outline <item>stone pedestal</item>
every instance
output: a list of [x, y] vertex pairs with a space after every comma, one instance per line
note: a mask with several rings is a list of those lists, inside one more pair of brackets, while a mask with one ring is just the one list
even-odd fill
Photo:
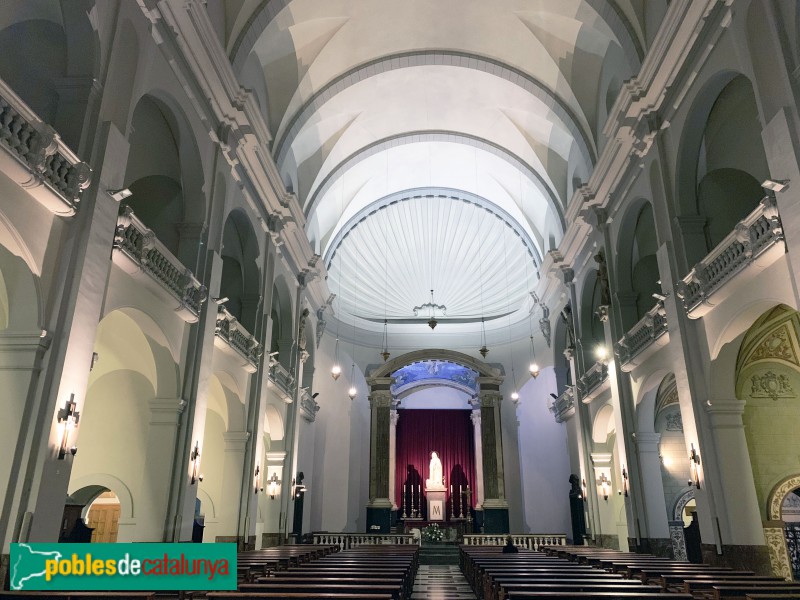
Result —
[[446, 492], [444, 489], [440, 490], [428, 489], [426, 488], [425, 492], [427, 501], [427, 519], [430, 521], [442, 521], [446, 520]]

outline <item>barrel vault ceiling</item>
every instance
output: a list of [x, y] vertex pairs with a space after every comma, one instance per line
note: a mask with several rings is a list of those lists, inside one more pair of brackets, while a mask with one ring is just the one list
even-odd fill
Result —
[[286, 184], [296, 194], [306, 213], [308, 238], [327, 264], [338, 319], [378, 331], [385, 318], [399, 327], [422, 327], [429, 312], [414, 309], [429, 301], [432, 288], [436, 304], [448, 307], [439, 323], [469, 332], [479, 326], [481, 318], [512, 321], [526, 318], [542, 255], [557, 246], [563, 232], [565, 207], [576, 188], [588, 179], [604, 141], [598, 136], [622, 83], [638, 71], [642, 55], [641, 0], [609, 0], [246, 0], [228, 5], [229, 54], [242, 83], [255, 92], [273, 136], [271, 150]]

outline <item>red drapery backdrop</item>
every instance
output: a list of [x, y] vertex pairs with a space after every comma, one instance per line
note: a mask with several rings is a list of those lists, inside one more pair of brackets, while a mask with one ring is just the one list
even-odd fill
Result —
[[[403, 508], [403, 486], [421, 486], [423, 496], [422, 507], [425, 511], [424, 489], [426, 480], [429, 476], [430, 453], [436, 450], [442, 463], [442, 470], [448, 492], [447, 511], [448, 516], [451, 509], [449, 493], [451, 483], [455, 495], [460, 485], [463, 492], [468, 484], [473, 493], [469, 502], [472, 508], [475, 502], [475, 464], [473, 430], [470, 410], [450, 410], [400, 409], [396, 434], [396, 470], [395, 501], [402, 514]], [[411, 506], [407, 496], [406, 501], [406, 512], [410, 511]], [[460, 505], [456, 501], [457, 513]]]

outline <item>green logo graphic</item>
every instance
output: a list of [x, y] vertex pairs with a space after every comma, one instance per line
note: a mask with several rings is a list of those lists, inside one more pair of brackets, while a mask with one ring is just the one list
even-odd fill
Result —
[[236, 544], [230, 544], [153, 543], [61, 544], [20, 543], [11, 545], [10, 566], [10, 582], [12, 590], [48, 591], [87, 590], [122, 591], [149, 590], [236, 590]]

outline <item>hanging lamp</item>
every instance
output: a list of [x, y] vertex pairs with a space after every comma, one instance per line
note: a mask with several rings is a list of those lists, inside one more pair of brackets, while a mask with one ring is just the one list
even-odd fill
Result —
[[[331, 375], [335, 382], [340, 376], [342, 371], [341, 367], [339, 363], [339, 343], [338, 332], [337, 335], [334, 354], [334, 363], [331, 370]], [[337, 330], [338, 328], [338, 322], [337, 324]]]
[[531, 362], [529, 366], [529, 371], [534, 380], [537, 378], [540, 372], [538, 364], [536, 360], [534, 342], [532, 333], [530, 337], [531, 353]]
[[382, 350], [380, 354], [382, 357], [384, 362], [386, 362], [390, 356], [388, 349], [388, 321], [385, 317], [384, 321]]

